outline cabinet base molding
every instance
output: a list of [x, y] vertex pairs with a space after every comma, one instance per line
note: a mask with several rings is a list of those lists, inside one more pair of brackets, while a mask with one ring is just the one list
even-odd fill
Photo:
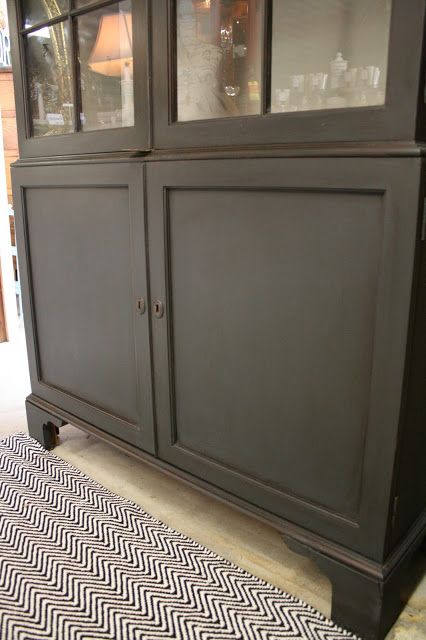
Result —
[[312, 558], [332, 582], [332, 620], [337, 624], [354, 632], [366, 640], [384, 640], [387, 633], [398, 617], [415, 586], [415, 576], [411, 576], [407, 569], [415, 552], [423, 545], [426, 550], [426, 509], [404, 538], [383, 563], [377, 562], [262, 510], [167, 463], [107, 433], [32, 394], [26, 400], [29, 434], [50, 450], [56, 445], [56, 433], [62, 425], [70, 424], [105, 441], [131, 456], [139, 459], [171, 476], [176, 477], [200, 491], [223, 502], [232, 503], [234, 507], [279, 530], [285, 543], [292, 551]]
[[415, 552], [426, 540], [426, 512], [415, 524], [404, 539], [384, 564], [366, 560], [356, 563], [354, 554], [349, 551], [334, 554], [328, 541], [325, 545], [318, 544], [316, 537], [309, 534], [304, 537], [283, 533], [284, 542], [292, 551], [311, 558], [330, 580], [332, 585], [332, 608], [331, 617], [334, 622], [359, 635], [365, 640], [383, 640], [403, 609], [416, 585], [416, 577], [407, 570]]
[[53, 449], [57, 443], [57, 437], [59, 432], [59, 428], [67, 424], [66, 422], [49, 412], [47, 412], [27, 399], [26, 402], [26, 410], [29, 435], [38, 441], [42, 446], [48, 450]]
[[[190, 148], [175, 150], [156, 149], [149, 152], [138, 150], [117, 153], [89, 154], [59, 157], [63, 165], [77, 165], [140, 162], [142, 157], [145, 162], [172, 161], [183, 159], [188, 160], [216, 159], [269, 158], [309, 158], [376, 157], [401, 158], [426, 156], [426, 143], [407, 141], [389, 141], [377, 143], [355, 142], [343, 144], [326, 142], [314, 144], [276, 144], [234, 147], [212, 147], [201, 149]], [[24, 168], [43, 166], [55, 166], [58, 162], [58, 156], [45, 156], [35, 158], [20, 158], [15, 161], [14, 166]]]

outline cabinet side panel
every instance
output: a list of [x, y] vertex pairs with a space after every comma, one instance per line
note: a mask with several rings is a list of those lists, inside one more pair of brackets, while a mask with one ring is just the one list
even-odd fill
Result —
[[396, 484], [397, 508], [395, 520], [390, 541], [391, 546], [397, 542], [414, 522], [426, 509], [426, 199], [421, 199], [422, 215], [419, 227], [420, 238], [418, 252], [418, 265], [417, 280], [414, 292], [415, 297], [412, 341], [410, 353], [405, 406], [402, 416], [401, 434], [398, 475]]

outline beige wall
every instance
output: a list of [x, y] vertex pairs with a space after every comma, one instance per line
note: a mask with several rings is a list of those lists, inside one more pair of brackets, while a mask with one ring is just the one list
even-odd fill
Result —
[[6, 169], [7, 188], [8, 200], [12, 204], [12, 197], [10, 175], [10, 164], [18, 158], [18, 153], [17, 130], [14, 97], [12, 73], [9, 71], [0, 71], [0, 106], [3, 126], [4, 150]]
[[[10, 176], [10, 165], [18, 156], [17, 132], [16, 123], [13, 83], [11, 70], [0, 66], [0, 107], [2, 119], [4, 144], [3, 143], [6, 167], [7, 189], [8, 201], [12, 203], [12, 198]], [[0, 0], [0, 31], [8, 33], [8, 28], [6, 8], [6, 0]]]
[[[6, 183], [7, 199], [9, 203], [12, 203], [12, 195], [10, 171], [10, 165], [18, 156], [17, 131], [14, 97], [12, 74], [10, 69], [0, 68], [0, 108], [3, 132], [3, 142], [0, 149], [0, 154], [4, 155], [6, 175]], [[7, 336], [5, 310], [4, 302], [10, 298], [13, 304], [14, 295], [4, 296], [7, 282], [4, 282], [0, 272], [0, 342], [5, 340]], [[5, 0], [0, 0], [0, 29], [4, 29], [7, 27], [6, 20], [6, 13]], [[6, 270], [10, 279], [13, 275], [12, 268]], [[9, 334], [11, 333], [10, 318], [10, 314], [8, 314], [8, 323]], [[14, 239], [14, 227], [11, 231], [12, 238]]]

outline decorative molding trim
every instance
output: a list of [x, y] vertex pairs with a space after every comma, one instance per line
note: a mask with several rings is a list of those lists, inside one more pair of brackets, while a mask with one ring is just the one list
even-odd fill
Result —
[[423, 539], [426, 535], [426, 508], [422, 514], [409, 530], [407, 534], [393, 550], [384, 563], [371, 560], [359, 554], [294, 525], [287, 525], [283, 537], [285, 542], [293, 551], [306, 555], [318, 556], [322, 556], [348, 566], [379, 581], [386, 582], [398, 568], [415, 550], [421, 546]]
[[225, 503], [230, 503], [244, 513], [249, 514], [262, 522], [272, 526], [282, 533], [284, 539], [289, 548], [299, 553], [306, 553], [325, 557], [380, 582], [387, 581], [394, 573], [422, 543], [426, 533], [426, 509], [410, 529], [407, 534], [393, 550], [384, 563], [372, 560], [358, 553], [326, 539], [312, 532], [252, 505], [178, 468], [115, 437], [30, 393], [26, 401], [48, 413], [86, 432], [94, 435], [124, 452], [162, 471], [168, 475], [179, 479], [200, 491]]
[[276, 145], [241, 147], [220, 147], [200, 149], [193, 149], [189, 148], [160, 150], [154, 149], [147, 151], [135, 149], [126, 151], [105, 153], [55, 156], [41, 156], [36, 158], [20, 158], [11, 166], [20, 167], [32, 167], [41, 165], [98, 163], [140, 161], [146, 162], [208, 159], [277, 158], [281, 157], [285, 158], [306, 157], [314, 158], [329, 157], [421, 157], [426, 156], [426, 144], [409, 141], [391, 141], [385, 142], [339, 144], [333, 143], [309, 144]]

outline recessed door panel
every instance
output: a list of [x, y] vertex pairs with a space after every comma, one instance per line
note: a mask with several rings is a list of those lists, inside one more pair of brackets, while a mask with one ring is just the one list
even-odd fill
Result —
[[393, 163], [325, 160], [321, 163], [303, 160], [233, 160], [172, 163], [147, 168], [152, 295], [164, 303], [164, 316], [153, 318], [154, 353], [159, 451], [162, 458], [250, 503], [295, 522], [360, 546], [362, 534], [357, 533], [370, 509], [365, 503], [365, 487], [368, 482], [370, 497], [377, 489], [377, 459], [384, 454], [383, 439], [390, 448], [397, 431], [410, 291], [410, 250], [405, 256], [399, 249], [401, 242], [414, 243], [416, 204], [408, 210], [391, 184], [399, 173]]
[[133, 423], [138, 423], [138, 398], [133, 324], [134, 318], [132, 299], [130, 228], [128, 193], [127, 188], [60, 188], [26, 189], [26, 198], [36, 320], [39, 343], [41, 381], [62, 389]]
[[287, 490], [346, 516], [354, 516], [358, 502], [368, 410], [375, 308], [383, 225], [382, 196], [344, 193], [223, 189], [218, 191], [182, 190], [170, 191], [168, 208], [171, 310], [175, 391], [176, 445], [220, 462], [266, 484]]
[[139, 193], [142, 182], [140, 169], [128, 166], [128, 173], [122, 167], [103, 169], [67, 167], [58, 178], [36, 170], [23, 178], [24, 223], [28, 251], [36, 368], [32, 373], [36, 393], [123, 439], [152, 448], [153, 436], [150, 376], [150, 357], [147, 314], [141, 315], [137, 301], [146, 295], [144, 254], [143, 205]]

